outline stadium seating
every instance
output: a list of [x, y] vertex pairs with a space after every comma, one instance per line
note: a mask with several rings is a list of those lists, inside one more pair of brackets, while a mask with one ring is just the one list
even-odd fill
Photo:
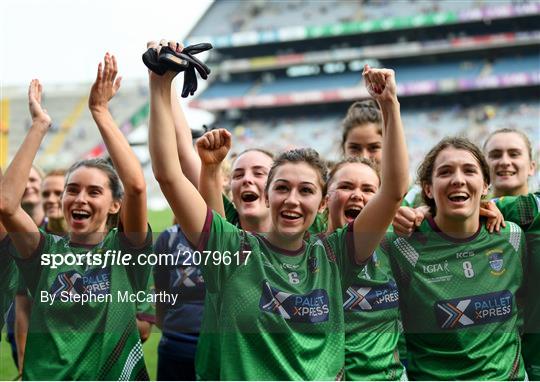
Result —
[[[221, 36], [240, 32], [265, 31], [296, 26], [301, 19], [303, 26], [308, 27], [355, 21], [379, 19], [394, 17], [412, 16], [425, 13], [467, 10], [471, 8], [470, 2], [450, 0], [441, 1], [433, 0], [418, 1], [408, 0], [401, 0], [398, 6], [392, 6], [393, 2], [389, 0], [375, 1], [356, 1], [344, 0], [334, 1], [330, 4], [326, 2], [315, 2], [307, 0], [269, 1], [260, 0], [256, 1], [248, 1], [231, 0], [227, 1], [216, 1], [208, 11], [204, 19], [200, 21], [190, 34], [194, 36]], [[476, 0], [473, 6], [478, 7], [486, 5], [488, 0]], [[230, 22], [223, 22], [223, 20], [230, 20]]]
[[[97, 128], [91, 116], [87, 106], [87, 98], [90, 85], [75, 85], [64, 88], [46, 88], [44, 92], [43, 104], [53, 119], [53, 124], [40, 149], [37, 163], [46, 169], [57, 168], [65, 168], [82, 157], [92, 148], [101, 142], [101, 138], [97, 132]], [[9, 128], [9, 152], [8, 157], [12, 158], [23, 139], [31, 123], [26, 92], [20, 91], [10, 94], [8, 89], [4, 94], [9, 100], [10, 109]], [[140, 84], [128, 84], [124, 83], [121, 91], [111, 101], [111, 111], [115, 119], [120, 126], [134, 114], [147, 100], [146, 96], [141, 96], [139, 89]]]
[[[428, 80], [461, 79], [472, 79], [487, 75], [501, 75], [510, 73], [533, 72], [540, 72], [540, 55], [515, 56], [497, 58], [492, 64], [485, 60], [476, 59], [457, 61], [443, 61], [435, 63], [391, 65], [387, 65], [396, 71], [398, 81], [402, 84]], [[324, 74], [314, 76], [296, 77], [278, 77], [271, 81], [265, 82], [260, 79], [249, 82], [214, 82], [201, 94], [200, 99], [244, 97], [252, 88], [251, 95], [283, 94], [293, 92], [333, 90], [357, 86], [360, 82], [361, 77], [359, 72], [348, 72], [330, 75]]]
[[[402, 116], [409, 149], [411, 175], [413, 175], [418, 165], [429, 149], [444, 136], [453, 135], [467, 136], [481, 146], [488, 132], [505, 127], [515, 127], [525, 131], [535, 146], [535, 152], [538, 153], [540, 146], [539, 112], [540, 108], [540, 100], [522, 103], [486, 104], [465, 108], [456, 105], [443, 108], [402, 110]], [[325, 159], [334, 160], [340, 158], [340, 122], [343, 115], [331, 115], [326, 117], [309, 119], [305, 117], [294, 119], [255, 120], [232, 127], [235, 153], [250, 147], [261, 147], [277, 152], [294, 147], [314, 147]], [[540, 180], [538, 174], [532, 182], [532, 187], [538, 187]]]

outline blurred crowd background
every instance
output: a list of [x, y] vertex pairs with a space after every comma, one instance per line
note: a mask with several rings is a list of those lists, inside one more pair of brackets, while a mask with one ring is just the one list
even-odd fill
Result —
[[[212, 71], [209, 79], [189, 102], [188, 114], [196, 109], [208, 112], [202, 122], [191, 126], [196, 136], [206, 129], [224, 126], [233, 133], [233, 153], [254, 146], [278, 151], [293, 147], [311, 146], [329, 160], [339, 157], [340, 123], [349, 105], [355, 100], [368, 97], [360, 78], [364, 64], [395, 69], [397, 75], [398, 89], [411, 159], [411, 173], [413, 177], [418, 163], [433, 144], [446, 135], [466, 135], [480, 145], [490, 131], [504, 127], [522, 128], [533, 142], [537, 163], [540, 140], [540, 1], [484, 0], [480, 1], [442, 0], [357, 1], [349, 0], [316, 1], [300, 0], [215, 0], [188, 34], [186, 43], [211, 42], [215, 47], [205, 58]], [[77, 159], [104, 155], [104, 148], [87, 108], [88, 84], [74, 84], [45, 87], [44, 104], [54, 121], [53, 132], [46, 137], [37, 163], [45, 168], [67, 167]], [[147, 143], [148, 99], [146, 80], [126, 80], [111, 104], [113, 115], [129, 139], [145, 169], [149, 190], [149, 208], [154, 211], [167, 207], [151, 172]], [[0, 164], [3, 168], [14, 154], [30, 124], [25, 87], [2, 88], [0, 131]], [[540, 177], [537, 172], [531, 187], [536, 191]]]

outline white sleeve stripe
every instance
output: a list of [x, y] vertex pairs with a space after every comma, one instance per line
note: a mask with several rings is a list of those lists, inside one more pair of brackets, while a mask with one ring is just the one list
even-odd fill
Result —
[[395, 240], [393, 244], [397, 247], [397, 248], [404, 256], [410, 263], [413, 267], [415, 266], [419, 258], [419, 254], [418, 253], [410, 243], [403, 238], [400, 237]]
[[522, 230], [519, 227], [519, 226], [514, 223], [510, 222], [506, 222], [509, 223], [510, 234], [509, 237], [509, 242], [515, 250], [517, 252], [518, 252], [520, 247]]
[[125, 381], [129, 380], [133, 380], [135, 376], [131, 375], [135, 367], [138, 363], [143, 357], [142, 346], [140, 340], [139, 340], [130, 352], [125, 363], [121, 374], [119, 380]]

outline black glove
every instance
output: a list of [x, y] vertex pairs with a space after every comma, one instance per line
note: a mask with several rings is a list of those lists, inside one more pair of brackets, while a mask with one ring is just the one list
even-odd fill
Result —
[[183, 88], [181, 96], [184, 98], [194, 94], [197, 88], [197, 78], [195, 73], [195, 69], [203, 79], [207, 79], [210, 72], [210, 68], [199, 60], [194, 55], [207, 50], [212, 49], [212, 45], [208, 43], [201, 43], [185, 47], [180, 54], [167, 46], [161, 48], [159, 56], [154, 48], [149, 48], [142, 56], [144, 64], [152, 71], [158, 75], [162, 75], [168, 70], [179, 72], [185, 71]]

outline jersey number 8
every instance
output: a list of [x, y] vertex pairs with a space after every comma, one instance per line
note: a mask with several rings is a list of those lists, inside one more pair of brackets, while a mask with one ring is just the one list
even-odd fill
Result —
[[469, 261], [465, 261], [464, 263], [463, 261], [463, 266], [464, 274], [466, 278], [470, 278], [474, 277], [474, 271], [472, 267], [472, 263]]

